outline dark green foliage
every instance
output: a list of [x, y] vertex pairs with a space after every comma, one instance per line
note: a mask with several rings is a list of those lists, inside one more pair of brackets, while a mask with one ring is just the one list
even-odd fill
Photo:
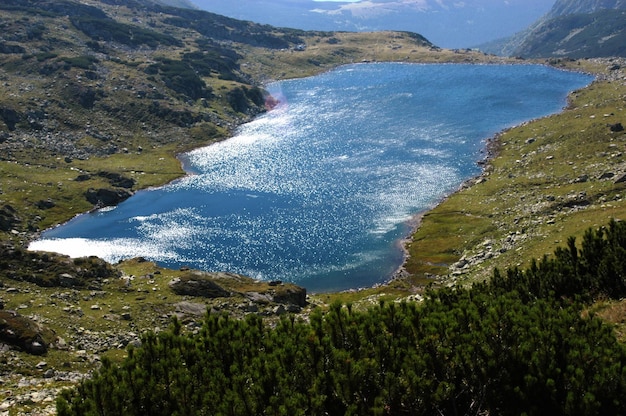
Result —
[[4, 122], [7, 127], [9, 131], [14, 131], [18, 122], [22, 119], [22, 115], [13, 109], [9, 108], [0, 108], [0, 119]]
[[3, 0], [0, 4], [0, 9], [20, 11], [26, 12], [30, 15], [53, 16], [88, 16], [98, 18], [105, 18], [106, 14], [100, 9], [96, 7], [77, 2], [60, 0]]
[[90, 56], [78, 56], [76, 57], [63, 57], [62, 60], [66, 65], [66, 71], [70, 67], [74, 67], [84, 69], [92, 69], [94, 64], [99, 62], [97, 58]]
[[265, 99], [263, 91], [257, 87], [250, 89], [243, 87], [237, 87], [229, 92], [227, 96], [228, 102], [235, 112], [246, 113], [248, 110], [256, 106], [257, 107], [263, 106]]
[[188, 63], [184, 61], [161, 58], [158, 63], [154, 64], [147, 68], [145, 72], [150, 75], [155, 75], [159, 74], [167, 87], [185, 96], [194, 100], [202, 98], [206, 98], [211, 95], [210, 89], [207, 87], [205, 82], [200, 78], [195, 70]]
[[99, 107], [110, 115], [129, 124], [142, 123], [149, 123], [156, 126], [160, 122], [164, 122], [182, 127], [190, 127], [199, 122], [209, 121], [209, 117], [203, 113], [193, 113], [187, 110], [178, 111], [166, 105], [162, 105], [159, 101], [155, 101], [160, 97], [148, 97], [156, 100], [139, 104], [132, 102], [128, 104], [123, 103], [116, 106], [110, 106], [104, 103], [100, 103]]
[[227, 98], [230, 105], [233, 110], [241, 113], [245, 113], [249, 107], [247, 98], [245, 93], [242, 88], [237, 87], [229, 92]]
[[585, 232], [580, 248], [577, 248], [575, 239], [569, 238], [567, 248], [558, 248], [552, 258], [546, 256], [539, 262], [534, 261], [527, 270], [512, 269], [508, 270], [506, 279], [497, 270], [492, 283], [493, 287], [505, 291], [517, 290], [525, 299], [546, 298], [550, 297], [574, 299], [578, 297], [587, 301], [601, 297], [620, 298], [626, 296], [626, 223], [611, 221], [608, 226], [596, 230], [590, 229]]
[[242, 320], [212, 315], [207, 317], [200, 335], [192, 337], [178, 334], [178, 323], [169, 333], [144, 335], [142, 348], [129, 350], [129, 357], [118, 367], [106, 362], [97, 374], [74, 391], [65, 393], [58, 408], [60, 415], [143, 415], [205, 414], [244, 415], [279, 414], [287, 415], [308, 414], [358, 415], [367, 414], [500, 414], [620, 414], [624, 409], [626, 351], [615, 340], [610, 328], [596, 318], [582, 319], [578, 308], [557, 308], [552, 302], [541, 300], [527, 306], [514, 294], [494, 298], [486, 291], [445, 290], [436, 294], [422, 306], [404, 303], [375, 307], [366, 313], [356, 312], [335, 303], [327, 314], [315, 313], [308, 324], [285, 317], [273, 330], [254, 315]]
[[305, 43], [297, 35], [304, 32], [294, 30], [285, 31], [281, 34], [274, 33], [274, 28], [270, 26], [232, 19], [227, 17], [198, 10], [171, 8], [164, 7], [163, 10], [174, 16], [163, 20], [168, 24], [179, 27], [192, 29], [209, 38], [217, 40], [224, 40], [248, 44], [252, 46], [279, 49], [287, 48], [292, 44]]
[[42, 52], [35, 55], [35, 56], [38, 62], [43, 62], [50, 59], [56, 58], [58, 55], [58, 54], [50, 52]]
[[104, 97], [104, 92], [100, 89], [95, 88], [81, 83], [74, 82], [70, 82], [63, 91], [62, 96], [67, 103], [74, 103], [85, 109], [89, 109], [93, 108], [97, 101]]
[[164, 45], [182, 46], [181, 42], [172, 36], [161, 34], [155, 31], [144, 29], [136, 25], [130, 25], [118, 22], [107, 17], [103, 18], [79, 15], [69, 17], [73, 25], [95, 41], [112, 41], [135, 47], [142, 45], [153, 47]]
[[41, 24], [36, 24], [28, 29], [27, 32], [27, 38], [30, 40], [41, 39], [46, 30], [45, 26]]
[[[536, 265], [521, 274], [538, 278], [542, 270], [550, 276], [549, 290], [528, 296], [525, 279], [506, 281], [497, 273], [493, 283], [476, 284], [472, 289], [448, 288], [430, 292], [423, 303], [383, 303], [364, 312], [355, 312], [350, 305], [332, 304], [326, 314], [316, 310], [306, 322], [288, 316], [271, 328], [254, 314], [241, 321], [221, 315], [208, 314], [199, 335], [183, 335], [177, 320], [169, 332], [144, 335], [141, 348], [130, 349], [128, 358], [118, 365], [105, 361], [101, 369], [76, 389], [64, 392], [58, 402], [58, 415], [367, 415], [453, 415], [486, 414], [509, 415], [596, 415], [626, 413], [626, 348], [617, 341], [610, 327], [594, 316], [582, 317], [582, 305], [554, 295], [563, 287], [574, 293], [576, 285], [559, 285], [576, 271], [592, 289], [586, 297], [608, 282], [612, 282], [622, 263], [626, 227], [613, 221], [608, 227], [587, 233], [580, 251], [571, 247], [557, 251], [553, 265]], [[619, 295], [620, 288], [604, 292]]]
[[239, 65], [237, 61], [242, 57], [234, 51], [218, 47], [205, 47], [203, 51], [192, 52], [183, 55], [183, 61], [201, 76], [211, 76], [215, 73], [219, 74], [219, 78], [236, 81], [245, 82], [238, 73]]

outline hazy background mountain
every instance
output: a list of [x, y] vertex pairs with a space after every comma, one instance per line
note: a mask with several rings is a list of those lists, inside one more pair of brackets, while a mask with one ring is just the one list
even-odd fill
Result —
[[554, 0], [353, 0], [348, 1], [296, 0], [190, 0], [199, 8], [231, 17], [282, 27], [289, 27], [310, 30], [335, 30], [356, 31], [401, 30], [419, 33], [438, 46], [449, 48], [462, 48], [471, 47], [491, 40], [509, 36], [526, 28], [549, 11]]
[[507, 38], [480, 45], [480, 49], [486, 52], [502, 55], [519, 56], [526, 58], [551, 57], [568, 57], [572, 58], [626, 56], [626, 0], [558, 0], [547, 14], [534, 23], [527, 29]]
[[168, 6], [184, 8], [195, 8], [195, 5], [189, 0], [158, 0], [155, 2]]
[[554, 5], [546, 17], [550, 19], [573, 14], [593, 13], [603, 9], [622, 9], [626, 8], [626, 0], [559, 0]]

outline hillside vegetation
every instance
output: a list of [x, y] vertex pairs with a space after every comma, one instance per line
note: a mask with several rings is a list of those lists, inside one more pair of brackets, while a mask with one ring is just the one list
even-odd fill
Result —
[[180, 323], [175, 321], [171, 330], [157, 335], [150, 333], [143, 336], [141, 348], [129, 348], [128, 356], [119, 366], [107, 360], [97, 373], [73, 391], [66, 391], [58, 401], [59, 415], [170, 415], [174, 414], [275, 415], [430, 415], [437, 414], [560, 415], [569, 414], [592, 415], [623, 414], [626, 410], [626, 346], [617, 342], [611, 328], [592, 314], [583, 313], [589, 302], [599, 298], [622, 298], [626, 293], [626, 223], [611, 223], [606, 227], [586, 232], [580, 250], [573, 239], [551, 259], [546, 258], [525, 270], [509, 269], [505, 277], [497, 271], [489, 284], [475, 284], [471, 289], [451, 288], [428, 293], [423, 303], [383, 303], [364, 312], [334, 302], [326, 314], [316, 311], [306, 321], [285, 317], [273, 328], [252, 314], [244, 320], [233, 320], [224, 315], [208, 314], [197, 335], [182, 335]]

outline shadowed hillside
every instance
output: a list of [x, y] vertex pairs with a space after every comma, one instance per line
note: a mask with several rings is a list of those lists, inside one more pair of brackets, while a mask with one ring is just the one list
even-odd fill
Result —
[[551, 11], [527, 29], [509, 38], [499, 40], [479, 46], [481, 50], [491, 53], [528, 58], [565, 57], [574, 59], [598, 57], [626, 56], [626, 2], [619, 0], [559, 0], [554, 5]]

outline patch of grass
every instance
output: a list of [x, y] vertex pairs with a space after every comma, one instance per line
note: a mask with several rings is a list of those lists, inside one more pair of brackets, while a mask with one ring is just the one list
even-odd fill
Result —
[[599, 302], [592, 307], [588, 312], [598, 315], [604, 320], [614, 325], [614, 328], [619, 341], [626, 344], [626, 299], [621, 300], [618, 300]]
[[245, 59], [241, 66], [246, 72], [261, 80], [270, 80], [311, 76], [331, 69], [341, 65], [363, 62], [411, 62], [430, 63], [445, 62], [450, 63], [473, 62], [513, 62], [513, 60], [466, 51], [454, 51], [435, 48], [409, 33], [395, 32], [356, 33], [345, 32], [330, 33], [310, 32], [302, 35], [306, 47], [300, 50], [289, 49], [272, 51], [262, 51], [251, 48], [245, 48]]

